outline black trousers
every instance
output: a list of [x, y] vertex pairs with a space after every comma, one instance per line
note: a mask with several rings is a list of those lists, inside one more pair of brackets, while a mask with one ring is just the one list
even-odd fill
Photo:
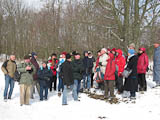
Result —
[[94, 80], [93, 79], [94, 73], [92, 73], [91, 76], [91, 88], [93, 88], [93, 82]]
[[119, 76], [117, 80], [117, 84], [118, 92], [121, 93], [123, 92], [123, 77]]
[[143, 74], [138, 74], [138, 79], [139, 91], [146, 91], [147, 89], [147, 84], [146, 80], [145, 73]]
[[58, 77], [54, 76], [51, 78], [50, 85], [50, 91], [52, 91], [52, 87], [53, 85], [52, 85], [54, 81], [54, 92], [55, 90], [56, 92], [57, 84], [57, 78]]

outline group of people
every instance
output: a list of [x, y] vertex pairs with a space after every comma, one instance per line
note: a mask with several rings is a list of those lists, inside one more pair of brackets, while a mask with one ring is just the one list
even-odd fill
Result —
[[[89, 92], [93, 84], [93, 80], [95, 80], [97, 84], [97, 89], [104, 90], [104, 99], [110, 99], [115, 98], [115, 93], [122, 94], [126, 91], [130, 92], [130, 99], [136, 99], [136, 91], [147, 91], [146, 73], [148, 70], [149, 63], [149, 59], [146, 53], [146, 49], [143, 47], [139, 48], [138, 52], [136, 52], [134, 43], [129, 45], [128, 51], [128, 55], [126, 57], [122, 50], [114, 48], [110, 49], [103, 48], [97, 52], [97, 59], [95, 60], [91, 51], [84, 51], [83, 58], [80, 53], [75, 51], [71, 53], [62, 52], [58, 60], [56, 53], [52, 54], [48, 60], [42, 62], [40, 66], [37, 60], [37, 53], [33, 52], [24, 56], [24, 61], [16, 65], [15, 59], [16, 59], [15, 55], [11, 55], [9, 60], [6, 60], [3, 64], [1, 68], [5, 75], [4, 100], [11, 99], [12, 94], [15, 80], [14, 81], [15, 73], [19, 72], [20, 76], [19, 84], [20, 86], [20, 106], [29, 105], [30, 98], [34, 100], [35, 86], [37, 90], [41, 101], [48, 99], [48, 88], [52, 92], [51, 90], [58, 91], [58, 96], [62, 96], [62, 105], [68, 105], [67, 101], [68, 91], [71, 90], [74, 101], [80, 101], [78, 96], [80, 91], [83, 92]], [[154, 45], [155, 49], [154, 57], [153, 62], [154, 62], [153, 71], [153, 79], [159, 87], [160, 83], [160, 57], [160, 43], [156, 42]], [[9, 86], [10, 87], [9, 94], [8, 92]], [[117, 89], [117, 92], [114, 90]]]

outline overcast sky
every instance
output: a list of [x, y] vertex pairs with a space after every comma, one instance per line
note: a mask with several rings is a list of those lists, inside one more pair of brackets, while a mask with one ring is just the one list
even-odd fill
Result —
[[42, 7], [45, 0], [23, 0], [26, 6], [27, 6], [35, 8], [41, 8]]

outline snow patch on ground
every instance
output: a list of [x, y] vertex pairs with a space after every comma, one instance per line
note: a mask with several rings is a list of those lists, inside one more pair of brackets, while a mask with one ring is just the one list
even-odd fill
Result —
[[[38, 94], [35, 94], [35, 99], [34, 99], [30, 101], [31, 105], [27, 106], [20, 106], [19, 87], [18, 83], [16, 81], [15, 86], [13, 93], [12, 100], [9, 100], [6, 102], [3, 101], [4, 81], [4, 76], [1, 70], [0, 71], [0, 120], [65, 120], [97, 120], [101, 119], [108, 120], [159, 120], [160, 118], [160, 88], [156, 88], [150, 89], [155, 86], [155, 84], [152, 80], [152, 76], [147, 76], [148, 90], [148, 91], [143, 94], [139, 93], [137, 93], [137, 98], [136, 103], [128, 103], [122, 102], [118, 104], [110, 104], [104, 101], [92, 99], [90, 98], [85, 94], [80, 94], [80, 102], [74, 102], [71, 96], [71, 92], [69, 95], [68, 102], [69, 106], [63, 106], [61, 105], [62, 101], [62, 97], [58, 97], [57, 92], [49, 92], [49, 97], [48, 101], [44, 101], [40, 103]], [[117, 95], [118, 98], [121, 98], [121, 95]], [[2, 63], [0, 63], [1, 67]]]

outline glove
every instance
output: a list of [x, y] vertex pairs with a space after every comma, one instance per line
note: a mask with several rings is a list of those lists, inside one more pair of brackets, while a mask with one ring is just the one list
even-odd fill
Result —
[[102, 66], [102, 62], [99, 62], [99, 66]]

